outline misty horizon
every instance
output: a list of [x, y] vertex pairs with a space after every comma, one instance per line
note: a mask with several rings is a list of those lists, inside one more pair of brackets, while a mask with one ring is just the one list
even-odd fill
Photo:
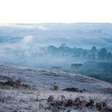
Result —
[[[86, 61], [90, 61], [89, 55], [92, 53], [88, 53], [94, 45], [98, 51], [97, 52], [102, 48], [105, 48], [109, 54], [110, 58], [111, 57], [112, 47], [111, 43], [112, 41], [111, 37], [112, 35], [112, 24], [106, 23], [102, 24], [98, 23], [91, 24], [93, 23], [76, 23], [72, 24], [56, 23], [46, 23], [40, 24], [42, 23], [38, 24], [9, 24], [5, 26], [0, 26], [0, 61], [1, 63], [18, 64], [22, 66], [23, 65], [33, 67], [37, 67], [60, 66], [64, 66], [68, 67], [69, 66], [73, 63], [83, 63]], [[54, 53], [50, 52], [48, 48], [53, 45], [55, 49], [52, 50], [57, 51]], [[65, 51], [63, 47], [61, 50], [61, 45], [65, 45]], [[85, 52], [86, 54], [86, 58], [85, 58], [84, 54]], [[78, 57], [75, 57], [77, 53]], [[65, 55], [62, 54], [64, 53]]]

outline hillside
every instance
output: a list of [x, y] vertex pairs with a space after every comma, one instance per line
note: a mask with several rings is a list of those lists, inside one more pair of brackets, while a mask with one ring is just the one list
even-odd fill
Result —
[[[49, 70], [48, 69], [44, 70], [39, 69], [35, 70], [24, 67], [11, 66], [7, 65], [0, 65], [0, 88], [1, 86], [0, 93], [0, 112], [82, 112], [84, 109], [84, 112], [95, 112], [100, 109], [98, 105], [102, 105], [104, 101], [105, 103], [106, 107], [101, 107], [102, 110], [106, 112], [111, 112], [112, 106], [111, 108], [112, 100], [112, 85], [109, 83], [92, 78], [85, 76], [81, 76], [80, 74], [76, 74], [68, 73], [63, 71], [51, 70], [53, 69]], [[80, 101], [77, 105], [77, 97]], [[94, 104], [90, 103], [91, 101], [95, 103]], [[64, 100], [61, 100], [63, 96]], [[62, 103], [60, 105], [60, 99]], [[17, 81], [20, 80], [20, 82]], [[1, 85], [4, 84], [6, 85]], [[101, 112], [103, 111], [98, 111]]]

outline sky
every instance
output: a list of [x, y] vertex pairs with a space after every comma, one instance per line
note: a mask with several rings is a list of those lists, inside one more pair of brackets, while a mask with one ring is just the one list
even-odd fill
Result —
[[111, 4], [112, 4], [112, 0], [0, 0], [0, 24], [2, 25], [6, 25], [9, 23], [47, 23], [51, 22], [60, 23], [66, 23], [83, 22], [112, 22], [112, 12], [111, 14], [112, 9]]

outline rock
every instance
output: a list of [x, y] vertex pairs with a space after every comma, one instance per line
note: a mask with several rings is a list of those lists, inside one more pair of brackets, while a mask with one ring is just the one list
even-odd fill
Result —
[[47, 100], [47, 102], [53, 102], [54, 100], [54, 96], [50, 95]]
[[79, 97], [78, 97], [74, 100], [73, 104], [78, 107], [80, 105], [80, 101], [81, 102]]
[[93, 107], [94, 105], [94, 100], [90, 99], [88, 103], [87, 102], [86, 107]]
[[58, 97], [57, 100], [63, 101], [67, 100], [66, 99], [64, 95], [62, 95]]
[[[64, 89], [63, 90], [63, 91], [76, 92], [81, 92], [82, 94], [83, 90], [81, 90], [78, 88], [66, 88]], [[84, 89], [84, 91], [85, 91], [85, 90]]]
[[68, 107], [73, 106], [73, 101], [70, 99], [68, 99], [65, 103], [65, 107]]
[[98, 102], [100, 103], [96, 103], [96, 107], [98, 110], [99, 111], [104, 110], [105, 107], [106, 109], [106, 103], [104, 102]]
[[81, 108], [86, 107], [86, 106], [88, 102], [85, 100], [84, 100], [80, 102], [80, 106]]

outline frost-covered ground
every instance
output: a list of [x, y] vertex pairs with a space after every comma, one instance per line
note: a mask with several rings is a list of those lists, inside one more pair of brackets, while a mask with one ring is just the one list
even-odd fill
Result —
[[[92, 78], [84, 76], [82, 76], [78, 74], [74, 74], [56, 70], [34, 70], [27, 68], [12, 66], [8, 66], [0, 65], [0, 82], [4, 82], [10, 78], [14, 80], [21, 80], [21, 82], [31, 87], [32, 88], [28, 88], [25, 86], [27, 88], [19, 88], [8, 86], [10, 87], [6, 87], [6, 85], [2, 85], [2, 89], [0, 89], [0, 112], [98, 112], [96, 111], [103, 112], [111, 112], [112, 104], [112, 85], [109, 83], [105, 82]], [[76, 88], [76, 90], [72, 91], [65, 91], [63, 90], [67, 88]], [[81, 100], [78, 103], [77, 99]], [[102, 107], [101, 108], [101, 109], [98, 108]]]
[[[106, 101], [110, 107], [112, 104], [112, 98], [110, 96], [110, 95], [97, 94], [81, 93], [80, 94], [71, 92], [55, 91], [34, 91], [12, 90], [0, 90], [0, 112], [62, 112], [70, 112], [68, 111], [66, 110], [72, 110], [71, 112], [82, 112], [83, 109], [83, 112], [97, 112], [97, 109], [95, 108], [89, 108], [83, 107], [77, 108], [74, 106], [66, 107], [65, 105], [64, 109], [57, 110], [53, 110], [51, 106], [51, 109], [48, 108], [50, 108], [48, 103], [47, 100], [50, 95], [53, 95], [55, 99], [59, 99], [63, 94], [66, 98], [67, 99], [74, 99], [74, 101], [76, 97], [84, 97], [88, 101], [89, 99], [93, 99], [97, 102], [98, 102]], [[110, 101], [111, 100], [111, 103]]]

